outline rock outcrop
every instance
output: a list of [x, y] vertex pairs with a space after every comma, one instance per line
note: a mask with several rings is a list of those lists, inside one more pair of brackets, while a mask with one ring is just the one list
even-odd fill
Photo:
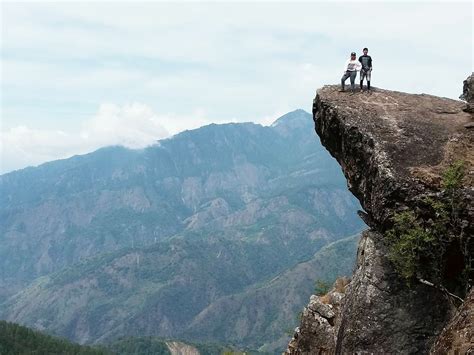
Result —
[[288, 347], [287, 353], [292, 354], [329, 354], [334, 352], [335, 346], [335, 338], [332, 330], [340, 325], [341, 315], [340, 309], [346, 290], [349, 278], [340, 278], [335, 283], [333, 288], [325, 295], [321, 297], [314, 295], [311, 296], [308, 306], [304, 308], [301, 318], [301, 323], [299, 327], [295, 329], [295, 334]]
[[167, 346], [171, 354], [172, 355], [200, 355], [200, 354], [199, 350], [194, 347], [184, 343], [180, 342], [172, 341], [168, 341], [170, 342], [166, 342], [166, 346]]
[[[364, 233], [359, 245], [356, 269], [350, 283], [345, 287], [341, 297], [332, 302], [334, 290], [325, 296], [328, 301], [326, 306], [334, 310], [330, 317], [317, 311], [314, 305], [320, 302], [313, 297], [303, 313], [303, 317], [287, 350], [287, 354], [337, 354], [354, 353], [363, 354], [396, 353], [413, 354], [428, 353], [436, 338], [451, 318], [472, 281], [472, 267], [474, 219], [473, 199], [474, 159], [474, 132], [464, 126], [472, 120], [472, 114], [464, 111], [465, 105], [461, 102], [424, 94], [416, 95], [377, 89], [372, 95], [364, 94], [350, 95], [338, 92], [336, 86], [325, 86], [317, 92], [313, 107], [316, 130], [323, 144], [339, 163], [347, 179], [349, 188], [360, 201], [365, 211], [361, 213], [370, 229]], [[439, 257], [436, 269], [421, 258], [409, 276], [404, 275], [393, 260], [393, 232], [396, 227], [394, 216], [411, 212], [422, 233], [440, 228], [443, 241], [433, 239], [432, 249]], [[447, 194], [447, 173], [455, 163], [462, 164], [465, 173], [456, 183], [456, 196]], [[439, 228], [440, 216], [436, 206], [447, 204], [456, 204], [455, 219]]]
[[430, 353], [434, 355], [455, 354], [472, 354], [474, 351], [474, 290], [471, 290], [464, 302], [448, 325], [445, 327], [433, 346]]
[[466, 112], [474, 113], [474, 73], [470, 73], [472, 74], [463, 82], [463, 92], [459, 99], [461, 99], [467, 102], [467, 105], [465, 109]]

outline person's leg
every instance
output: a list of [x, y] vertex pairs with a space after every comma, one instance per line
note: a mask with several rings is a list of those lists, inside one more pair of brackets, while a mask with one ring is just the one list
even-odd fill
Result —
[[371, 71], [370, 69], [367, 73], [367, 86], [369, 92], [371, 90], [370, 86], [371, 78]]
[[357, 73], [356, 71], [352, 71], [354, 72], [350, 72], [350, 75], [351, 89], [353, 93], [355, 90], [355, 81]]
[[363, 85], [364, 77], [366, 76], [366, 72], [363, 70], [361, 70], [360, 73], [360, 90], [362, 93], [363, 89]]
[[345, 72], [341, 79], [341, 91], [344, 91], [345, 89], [345, 82], [349, 76], [348, 72]]

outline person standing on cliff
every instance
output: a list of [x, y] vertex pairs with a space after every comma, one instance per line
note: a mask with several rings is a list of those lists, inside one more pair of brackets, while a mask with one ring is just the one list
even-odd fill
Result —
[[345, 81], [350, 77], [352, 95], [353, 94], [355, 93], [355, 80], [357, 73], [361, 68], [362, 67], [360, 62], [356, 59], [356, 53], [352, 51], [350, 59], [347, 60], [344, 69], [344, 74], [342, 78], [341, 79], [341, 92], [345, 92]]
[[369, 94], [371, 91], [370, 86], [372, 67], [372, 60], [371, 56], [368, 55], [368, 48], [364, 48], [363, 51], [363, 55], [359, 57], [359, 61], [361, 64], [362, 68], [360, 71], [360, 91], [363, 92], [363, 83], [365, 77], [367, 81], [367, 90]]

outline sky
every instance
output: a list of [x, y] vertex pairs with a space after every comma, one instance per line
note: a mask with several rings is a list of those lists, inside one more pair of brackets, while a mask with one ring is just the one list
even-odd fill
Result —
[[300, 108], [310, 111], [317, 87], [340, 82], [344, 64], [351, 51], [359, 53], [366, 46], [373, 59], [372, 86], [414, 93], [427, 93], [457, 99], [462, 91], [462, 82], [473, 70], [473, 2], [374, 2], [341, 1], [323, 2], [198, 2], [116, 2], [112, 1], [90, 2], [4, 2], [0, 3], [1, 18], [0, 106], [0, 174], [28, 166], [90, 152], [103, 146], [120, 144], [138, 150], [181, 131], [212, 123], [251, 121], [266, 125], [288, 112]]

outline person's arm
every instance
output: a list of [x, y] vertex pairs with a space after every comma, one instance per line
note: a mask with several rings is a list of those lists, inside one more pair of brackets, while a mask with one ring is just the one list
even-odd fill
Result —
[[372, 59], [370, 55], [369, 57], [369, 61], [368, 65], [369, 63], [369, 67], [372, 71]]
[[362, 65], [358, 60], [356, 63], [356, 71], [360, 71], [362, 67]]

